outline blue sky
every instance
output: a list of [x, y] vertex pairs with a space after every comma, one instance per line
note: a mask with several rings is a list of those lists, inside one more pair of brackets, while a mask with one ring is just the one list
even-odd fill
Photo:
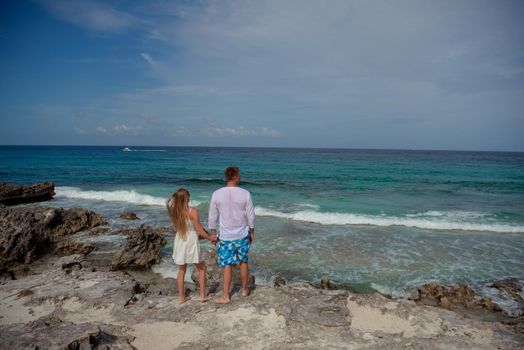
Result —
[[0, 5], [0, 144], [160, 145], [378, 148], [524, 151], [524, 1], [307, 1], [123, 1], [71, 1], [63, 0], [17, 1], [3, 0]]

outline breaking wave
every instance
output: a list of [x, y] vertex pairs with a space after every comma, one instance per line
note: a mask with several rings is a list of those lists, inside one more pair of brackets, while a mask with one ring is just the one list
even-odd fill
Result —
[[402, 226], [436, 230], [487, 231], [505, 233], [515, 233], [524, 232], [524, 226], [520, 226], [497, 222], [486, 222], [486, 215], [474, 212], [447, 211], [433, 211], [416, 214], [410, 214], [403, 216], [371, 215], [331, 212], [320, 212], [312, 210], [305, 210], [287, 213], [274, 210], [262, 207], [256, 207], [256, 214], [259, 216], [270, 216], [299, 221], [311, 222], [323, 225], [359, 225], [382, 226]]
[[[84, 190], [74, 187], [57, 187], [56, 189], [57, 197], [75, 198], [82, 199], [92, 200], [124, 202], [140, 205], [161, 206], [165, 206], [167, 198], [163, 198], [139, 193], [134, 190], [97, 191], [88, 190]], [[201, 202], [192, 200], [190, 202], [192, 206], [198, 206]]]

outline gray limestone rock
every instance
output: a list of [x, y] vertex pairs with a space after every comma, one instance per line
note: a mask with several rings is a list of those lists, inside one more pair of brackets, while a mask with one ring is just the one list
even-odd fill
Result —
[[128, 238], [124, 242], [122, 249], [115, 254], [112, 260], [112, 270], [149, 268], [160, 261], [160, 250], [167, 244], [167, 240], [159, 233], [154, 230], [149, 226], [145, 225], [141, 225], [139, 228], [129, 230]]
[[0, 266], [11, 266], [22, 263], [30, 263], [43, 252], [49, 248], [49, 244], [58, 241], [62, 237], [103, 225], [108, 224], [99, 214], [82, 208], [74, 208], [70, 209], [37, 207], [33, 208], [17, 208], [1, 207], [0, 212]]

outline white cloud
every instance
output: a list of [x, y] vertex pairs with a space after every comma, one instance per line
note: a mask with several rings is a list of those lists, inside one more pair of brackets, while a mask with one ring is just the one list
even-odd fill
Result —
[[141, 127], [130, 127], [125, 124], [120, 124], [122, 125], [116, 125], [112, 127], [111, 131], [115, 134], [135, 135], [139, 135], [143, 132], [143, 128]]
[[100, 135], [103, 135], [108, 133], [108, 130], [105, 128], [101, 127], [97, 127], [95, 130], [96, 133]]
[[94, 131], [95, 134], [102, 135], [124, 135], [137, 136], [142, 134], [143, 132], [143, 128], [141, 127], [130, 127], [125, 124], [120, 124], [109, 128], [98, 126]]
[[176, 136], [191, 136], [192, 134], [192, 133], [187, 127], [183, 126], [179, 126], [175, 128], [174, 129], [173, 134]]
[[126, 12], [117, 10], [105, 4], [94, 1], [87, 0], [81, 1], [57, 0], [39, 0], [52, 14], [65, 21], [93, 30], [107, 32], [120, 32], [128, 30], [145, 22]]
[[273, 129], [266, 127], [257, 128], [249, 129], [245, 127], [241, 126], [237, 127], [222, 127], [210, 126], [205, 128], [200, 131], [203, 135], [214, 137], [226, 137], [231, 136], [235, 137], [240, 136], [256, 136], [275, 137], [279, 137], [280, 133]]
[[73, 129], [76, 133], [82, 135], [87, 134], [87, 131], [86, 130], [75, 126]]
[[158, 65], [157, 64], [150, 54], [146, 53], [141, 53], [141, 55], [153, 69], [157, 70], [158, 69]]

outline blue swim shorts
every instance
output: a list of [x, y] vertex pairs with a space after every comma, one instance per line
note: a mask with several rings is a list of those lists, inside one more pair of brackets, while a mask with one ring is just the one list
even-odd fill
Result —
[[224, 267], [236, 264], [243, 262], [248, 263], [248, 254], [250, 246], [250, 235], [242, 239], [235, 240], [231, 241], [219, 240], [217, 246], [218, 266]]

